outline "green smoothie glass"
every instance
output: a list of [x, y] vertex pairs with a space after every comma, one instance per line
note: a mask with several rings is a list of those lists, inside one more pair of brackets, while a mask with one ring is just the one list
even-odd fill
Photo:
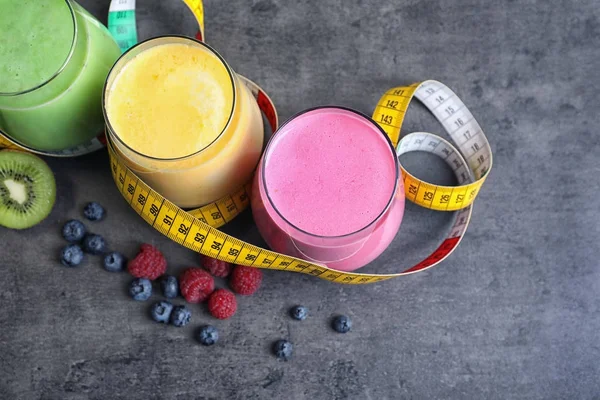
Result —
[[106, 28], [76, 2], [71, 0], [0, 0], [0, 130], [15, 141], [33, 149], [43, 151], [60, 151], [84, 144], [102, 132], [104, 124], [101, 102], [103, 85], [110, 69], [122, 52]]

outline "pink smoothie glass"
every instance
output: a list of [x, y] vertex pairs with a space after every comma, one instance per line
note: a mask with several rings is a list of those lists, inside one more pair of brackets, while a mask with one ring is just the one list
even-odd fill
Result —
[[251, 200], [253, 216], [260, 233], [272, 250], [317, 263], [339, 271], [353, 271], [370, 263], [385, 250], [398, 232], [404, 213], [405, 197], [396, 151], [384, 131], [369, 117], [355, 110], [336, 106], [328, 106], [308, 109], [294, 116], [282, 125], [268, 143], [255, 175]]

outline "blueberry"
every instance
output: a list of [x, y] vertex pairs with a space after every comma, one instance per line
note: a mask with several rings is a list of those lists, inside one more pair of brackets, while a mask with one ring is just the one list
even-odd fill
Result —
[[290, 310], [290, 314], [293, 319], [300, 320], [305, 320], [307, 316], [309, 310], [305, 307], [300, 305], [297, 305]]
[[196, 339], [204, 346], [210, 346], [216, 343], [219, 338], [219, 334], [217, 328], [213, 326], [209, 325], [201, 326], [196, 335]]
[[290, 359], [292, 355], [293, 349], [292, 343], [286, 340], [282, 339], [277, 341], [273, 345], [273, 351], [277, 358], [282, 359], [286, 361]]
[[96, 255], [102, 254], [106, 248], [106, 244], [104, 239], [102, 236], [95, 234], [87, 234], [83, 240], [83, 250], [87, 253], [91, 254]]
[[105, 212], [104, 208], [98, 203], [96, 202], [89, 202], [84, 208], [83, 213], [86, 218], [91, 221], [98, 221], [104, 218]]
[[84, 254], [80, 246], [75, 244], [70, 244], [63, 248], [61, 252], [61, 263], [68, 267], [74, 267], [79, 265], [83, 260]]
[[168, 323], [171, 314], [173, 309], [173, 305], [167, 301], [161, 301], [154, 304], [151, 309], [151, 315], [154, 321], [164, 323]]
[[137, 301], [145, 301], [151, 296], [152, 292], [152, 286], [150, 280], [143, 278], [135, 278], [130, 284], [129, 289], [129, 293], [132, 298]]
[[184, 305], [182, 306], [175, 306], [171, 314], [170, 319], [171, 324], [177, 327], [182, 327], [186, 325], [190, 322], [191, 316], [191, 311]]
[[166, 275], [161, 279], [160, 284], [164, 297], [169, 298], [169, 299], [174, 298], [178, 296], [179, 290], [178, 281], [176, 277], [171, 275]]
[[78, 220], [73, 219], [66, 222], [62, 229], [62, 234], [64, 239], [72, 243], [77, 243], [81, 241], [84, 237], [86, 233], [86, 229], [84, 224]]
[[334, 330], [340, 333], [346, 333], [350, 330], [352, 326], [352, 322], [349, 317], [348, 317], [344, 315], [337, 315], [332, 321], [332, 326]]
[[110, 272], [119, 272], [123, 270], [126, 262], [125, 257], [121, 253], [115, 252], [110, 253], [106, 254], [103, 260], [103, 265], [104, 269]]

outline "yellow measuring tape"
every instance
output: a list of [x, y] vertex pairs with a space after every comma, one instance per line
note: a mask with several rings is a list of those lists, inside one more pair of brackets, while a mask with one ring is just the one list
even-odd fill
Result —
[[20, 143], [1, 131], [0, 132], [0, 149], [4, 148], [9, 149], [20, 150], [46, 156], [59, 157], [74, 157], [84, 155], [101, 149], [105, 147], [105, 140], [104, 133], [86, 143], [72, 148], [59, 151], [43, 151], [35, 149]]
[[[249, 186], [213, 203], [192, 211], [185, 211], [155, 191], [131, 171], [115, 151], [111, 142], [107, 142], [113, 178], [118, 189], [134, 210], [148, 223], [161, 233], [176, 242], [198, 253], [232, 263], [254, 267], [304, 273], [335, 282], [350, 284], [363, 284], [381, 281], [425, 270], [441, 262], [453, 252], [464, 236], [472, 213], [472, 205], [492, 166], [492, 151], [481, 128], [469, 110], [453, 91], [440, 82], [429, 80], [404, 87], [396, 87], [387, 91], [378, 102], [372, 117], [384, 129], [397, 149], [398, 155], [413, 151], [424, 151], [442, 157], [453, 170], [460, 184], [456, 187], [442, 186], [425, 182], [410, 174], [401, 166], [407, 199], [427, 208], [443, 211], [456, 211], [454, 222], [447, 236], [436, 250], [421, 262], [401, 272], [392, 274], [374, 274], [336, 271], [325, 266], [258, 247], [221, 232], [217, 228], [232, 220], [249, 205]], [[424, 104], [439, 121], [457, 147], [440, 137], [427, 132], [417, 132], [401, 137], [401, 127], [410, 102], [415, 98]], [[277, 112], [274, 105], [265, 92], [252, 82], [242, 77], [243, 82], [249, 87], [274, 131], [278, 128]], [[199, 21], [199, 32], [196, 37], [203, 40], [203, 9], [201, 0], [184, 0]], [[112, 0], [111, 12], [125, 11], [125, 6], [135, 8], [135, 0]], [[120, 44], [124, 48], [132, 46], [122, 36]], [[114, 4], [119, 4], [122, 9], [114, 9]]]
[[[123, 52], [138, 43], [137, 37], [136, 16], [135, 17], [136, 4], [136, 0], [114, 0], [110, 2], [108, 18], [108, 28], [112, 35]], [[202, 0], [183, 0], [190, 10], [198, 23], [198, 30], [195, 36], [197, 40], [205, 41], [204, 30], [204, 10]]]
[[[481, 128], [471, 113], [454, 92], [440, 82], [429, 81], [419, 84], [414, 84], [408, 87], [399, 87], [388, 90], [379, 101], [373, 115], [373, 119], [382, 126], [398, 150], [398, 155], [411, 151], [427, 151], [443, 157], [454, 171], [459, 183], [459, 187], [452, 187], [429, 184], [413, 176], [401, 166], [407, 198], [420, 206], [440, 211], [452, 211], [462, 209], [472, 204], [485, 180], [486, 176], [492, 165], [492, 155], [490, 146]], [[417, 138], [413, 137], [400, 140], [400, 130], [408, 107], [413, 97], [421, 101], [433, 114], [443, 126], [453, 141], [458, 147], [458, 151], [448, 142], [429, 134], [422, 134]]]
[[[174, 241], [198, 253], [232, 263], [254, 267], [306, 273], [334, 282], [353, 284], [363, 284], [381, 281], [427, 269], [439, 263], [449, 256], [463, 238], [471, 216], [472, 204], [491, 167], [492, 157], [491, 150], [481, 128], [465, 105], [449, 88], [437, 81], [427, 81], [407, 87], [392, 88], [380, 99], [372, 118], [379, 121], [397, 147], [399, 154], [414, 151], [425, 151], [441, 156], [453, 169], [461, 185], [454, 187], [447, 187], [426, 183], [411, 175], [402, 168], [406, 194], [410, 200], [429, 208], [440, 210], [459, 210], [449, 234], [439, 247], [423, 261], [399, 273], [391, 274], [370, 274], [336, 271], [322, 265], [268, 250], [240, 240], [215, 229], [223, 223], [220, 218], [214, 219], [212, 215], [220, 216], [226, 214], [226, 205], [212, 204], [201, 215], [183, 210], [155, 191], [139, 178], [127, 167], [114, 150], [110, 140], [108, 146], [113, 177], [120, 192], [136, 212], [157, 230]], [[416, 97], [437, 117], [458, 147], [435, 135], [423, 132], [410, 134], [399, 140], [402, 123], [410, 101]], [[235, 204], [236, 208], [246, 208], [249, 200], [245, 196], [243, 200]], [[228, 199], [229, 204], [235, 203], [235, 199]]]
[[0, 148], [2, 148], [20, 150], [22, 149], [19, 145], [11, 140], [0, 131]]

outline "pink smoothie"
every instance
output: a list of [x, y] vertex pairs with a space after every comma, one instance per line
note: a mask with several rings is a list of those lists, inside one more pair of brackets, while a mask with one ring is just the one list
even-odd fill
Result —
[[337, 107], [317, 108], [301, 114], [286, 123], [273, 137], [262, 160], [256, 179], [252, 200], [253, 212], [258, 228], [270, 247], [277, 251], [324, 264], [336, 269], [348, 271], [362, 267], [378, 256], [389, 244], [398, 231], [404, 208], [404, 192], [398, 169], [398, 163], [394, 149], [376, 124], [358, 113]]

